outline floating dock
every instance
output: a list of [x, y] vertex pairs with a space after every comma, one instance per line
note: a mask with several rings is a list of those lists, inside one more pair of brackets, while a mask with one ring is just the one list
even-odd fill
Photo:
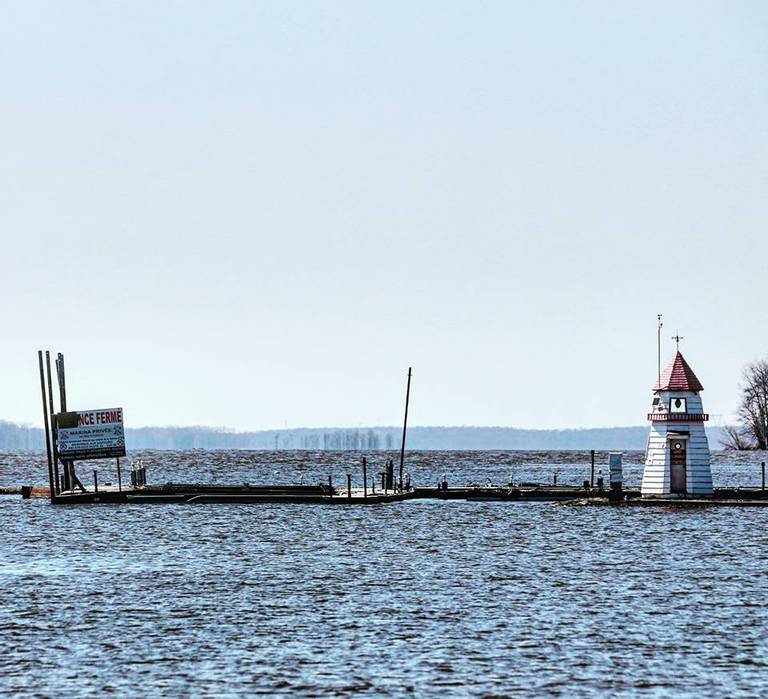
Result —
[[[216, 485], [167, 483], [125, 488], [106, 486], [93, 490], [63, 492], [57, 495], [53, 502], [58, 505], [101, 504], [234, 504], [261, 503], [348, 505], [373, 505], [402, 502], [408, 500], [423, 500], [487, 502], [531, 502], [568, 503], [582, 505], [696, 507], [705, 506], [768, 506], [768, 491], [761, 488], [716, 488], [713, 497], [641, 498], [639, 488], [624, 489], [620, 494], [598, 489], [573, 486], [554, 486], [527, 484], [521, 487], [491, 487], [415, 488], [404, 492], [337, 488], [322, 483], [314, 486], [256, 485]], [[49, 488], [30, 488], [11, 489], [25, 497], [50, 498]]]

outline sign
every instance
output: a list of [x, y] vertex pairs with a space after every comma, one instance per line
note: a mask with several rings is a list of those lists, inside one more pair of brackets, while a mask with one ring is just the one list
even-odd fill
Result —
[[123, 416], [122, 408], [114, 408], [61, 413], [56, 416], [58, 453], [62, 459], [67, 461], [122, 457], [126, 455]]

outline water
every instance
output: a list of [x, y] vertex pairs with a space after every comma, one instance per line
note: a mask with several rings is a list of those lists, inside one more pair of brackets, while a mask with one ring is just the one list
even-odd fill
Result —
[[[0, 694], [12, 696], [183, 696], [272, 695], [310, 696], [342, 694], [444, 696], [757, 696], [768, 692], [768, 643], [764, 585], [768, 568], [768, 509], [715, 508], [701, 509], [572, 507], [553, 504], [420, 501], [368, 507], [330, 507], [319, 505], [102, 505], [53, 508], [44, 500], [23, 501], [17, 497], [0, 497]], [[144, 454], [152, 481], [309, 482], [359, 469], [358, 455], [318, 453], [158, 452]], [[451, 482], [507, 480], [512, 470], [518, 480], [546, 480], [557, 470], [560, 482], [580, 482], [589, 473], [588, 457], [573, 453], [427, 453], [413, 454], [408, 469], [417, 483], [433, 482], [445, 472]], [[763, 455], [720, 456], [713, 468], [716, 484], [756, 485]], [[44, 481], [41, 456], [0, 455], [0, 486]], [[639, 454], [627, 454], [629, 479], [639, 479]]]

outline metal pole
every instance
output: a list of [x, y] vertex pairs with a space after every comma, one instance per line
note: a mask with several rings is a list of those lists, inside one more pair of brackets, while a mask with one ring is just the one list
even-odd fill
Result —
[[62, 353], [58, 353], [56, 363], [57, 375], [60, 392], [60, 400], [61, 412], [67, 412], [66, 384], [65, 379], [64, 357]]
[[121, 458], [117, 457], [117, 470], [118, 486], [119, 492], [122, 492], [121, 471], [120, 463], [120, 459]]
[[98, 483], [97, 470], [94, 469], [93, 472], [94, 488], [94, 492], [98, 494]]
[[49, 424], [46, 394], [45, 378], [42, 352], [41, 349], [38, 353], [42, 400], [44, 419], [44, 423], [48, 469], [50, 492], [50, 498], [52, 505], [55, 501], [56, 491], [56, 485], [54, 481], [54, 476]]
[[[50, 360], [50, 352], [46, 350], [45, 354], [46, 356], [47, 381], [49, 410], [49, 416], [51, 427], [51, 434], [54, 465], [54, 471], [56, 482], [57, 492], [60, 492], [59, 475], [59, 462], [57, 446], [57, 428], [54, 416], [55, 415], [53, 394], [52, 389], [52, 376]], [[65, 469], [64, 476], [64, 489], [68, 490], [68, 481]]]
[[594, 481], [595, 459], [595, 449], [591, 450], [591, 476], [590, 481], [591, 487], [594, 487]]
[[[66, 382], [65, 375], [64, 354], [58, 353], [56, 361], [57, 381], [58, 379], [60, 398], [60, 412], [67, 412]], [[64, 463], [66, 475], [66, 479], [70, 488], [74, 489], [77, 481], [74, 469], [74, 463], [70, 460], [65, 460]], [[85, 490], [81, 485], [81, 490]]]
[[404, 420], [400, 455], [399, 478], [400, 489], [402, 490], [404, 461], [404, 454], [406, 437], [409, 402], [410, 385], [411, 383], [412, 370], [409, 366], [408, 373]]
[[352, 476], [348, 472], [347, 477], [347, 481], [348, 499], [351, 499], [352, 495], [351, 490], [351, 482]]
[[362, 460], [363, 472], [364, 498], [367, 498], [367, 461], [365, 456]]
[[761, 462], [761, 488], [764, 492], [765, 490], [765, 462]]
[[657, 314], [657, 357], [658, 379], [658, 386], [660, 391], [661, 383], [661, 357], [660, 342], [661, 330], [663, 325], [662, 320], [662, 314]]

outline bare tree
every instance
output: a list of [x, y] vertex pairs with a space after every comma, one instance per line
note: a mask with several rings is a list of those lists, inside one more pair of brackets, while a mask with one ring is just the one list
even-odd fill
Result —
[[725, 425], [723, 428], [723, 434], [721, 437], [720, 442], [725, 450], [749, 450], [754, 448], [754, 445], [750, 438], [749, 433], [742, 425]]
[[745, 436], [750, 440], [752, 448], [763, 450], [768, 449], [768, 360], [759, 360], [745, 367], [743, 376], [742, 397], [738, 413]]

